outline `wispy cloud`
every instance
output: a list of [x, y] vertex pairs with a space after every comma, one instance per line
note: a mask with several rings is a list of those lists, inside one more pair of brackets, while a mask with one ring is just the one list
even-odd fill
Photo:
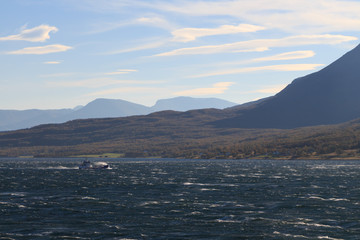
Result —
[[19, 34], [7, 36], [5, 37], [0, 37], [0, 41], [13, 41], [18, 40], [34, 42], [44, 42], [49, 39], [50, 39], [50, 37], [49, 33], [52, 32], [57, 32], [58, 30], [56, 27], [47, 25], [42, 25], [29, 29], [23, 29]]
[[44, 62], [44, 64], [48, 64], [52, 65], [53, 64], [59, 64], [63, 61], [46, 61], [48, 62]]
[[265, 71], [305, 71], [314, 70], [318, 67], [323, 66], [323, 64], [285, 64], [283, 65], [274, 65], [266, 66], [254, 67], [240, 68], [218, 71], [202, 74], [190, 76], [190, 78], [194, 78], [209, 77], [213, 76], [226, 75], [244, 73], [250, 72]]
[[117, 75], [128, 74], [133, 72], [137, 72], [139, 70], [131, 69], [118, 69], [117, 71], [105, 73], [105, 75]]
[[219, 35], [230, 34], [243, 33], [260, 31], [266, 29], [263, 27], [254, 25], [246, 24], [240, 24], [235, 26], [233, 25], [223, 25], [217, 28], [186, 28], [178, 29], [172, 32], [173, 38], [174, 36], [174, 41], [184, 42], [188, 42], [193, 41], [200, 37]]
[[315, 56], [315, 54], [313, 51], [307, 50], [309, 51], [295, 51], [283, 53], [271, 56], [261, 58], [257, 58], [252, 60], [254, 62], [273, 61], [287, 60], [291, 60], [309, 58]]
[[279, 29], [283, 31], [299, 34], [308, 33], [315, 34], [340, 31], [358, 31], [360, 24], [360, 2], [348, 0], [328, 0], [310, 1], [298, 0], [294, 0], [290, 1], [286, 0], [218, 0], [212, 1], [187, 0], [183, 1], [178, 1], [160, 2], [149, 6], [163, 11], [176, 13], [191, 16], [228, 16], [239, 19], [250, 23], [262, 25], [269, 29]]
[[71, 49], [72, 49], [72, 47], [59, 44], [53, 44], [55, 45], [51, 45], [36, 47], [29, 47], [14, 51], [9, 52], [6, 54], [18, 55], [31, 54], [38, 55], [54, 53], [67, 51]]
[[139, 26], [146, 26], [163, 29], [169, 30], [173, 30], [175, 27], [168, 21], [164, 18], [160, 16], [156, 15], [153, 15], [149, 16], [145, 16], [131, 19], [123, 21], [107, 22], [101, 22], [97, 23], [92, 26], [93, 30], [87, 33], [90, 34], [96, 34], [111, 31], [122, 28], [130, 26], [134, 27]]
[[146, 43], [140, 44], [138, 46], [125, 48], [119, 50], [115, 50], [103, 53], [102, 55], [113, 55], [126, 53], [130, 52], [134, 52], [144, 50], [158, 48], [165, 45], [169, 43], [169, 40], [167, 39], [158, 39], [156, 40], [150, 40], [150, 41]]
[[175, 91], [174, 95], [181, 96], [191, 96], [210, 95], [221, 94], [225, 92], [231, 85], [236, 84], [233, 82], [219, 82], [214, 84], [213, 83], [212, 87], [204, 88], [199, 88], [182, 91], [176, 92]]
[[280, 47], [301, 46], [306, 45], [329, 44], [337, 44], [339, 43], [357, 40], [356, 37], [340, 35], [335, 35], [325, 34], [323, 35], [304, 35], [292, 36], [279, 39], [258, 39], [254, 40], [237, 42], [228, 44], [214, 45], [202, 46], [198, 47], [182, 48], [167, 52], [156, 55], [157, 56], [170, 56], [183, 55], [206, 54], [226, 53], [237, 52], [265, 51], [270, 48], [275, 47]]

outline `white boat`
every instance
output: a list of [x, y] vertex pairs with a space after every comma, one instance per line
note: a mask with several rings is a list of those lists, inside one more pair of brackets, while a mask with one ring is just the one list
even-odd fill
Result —
[[79, 164], [79, 169], [105, 169], [109, 168], [109, 165], [105, 162], [96, 162], [92, 164], [89, 160], [84, 160], [80, 166]]

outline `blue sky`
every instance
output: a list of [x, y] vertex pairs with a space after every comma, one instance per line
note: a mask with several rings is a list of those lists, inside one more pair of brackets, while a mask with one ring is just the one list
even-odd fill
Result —
[[243, 103], [276, 94], [294, 79], [319, 70], [359, 44], [360, 32], [360, 1], [341, 0], [202, 0], [7, 0], [2, 0], [0, 10], [0, 66], [1, 72], [0, 109], [41, 109], [72, 108], [78, 105], [83, 105], [97, 98], [122, 99], [150, 106], [160, 99], [182, 96], [201, 97], [216, 97], [239, 103]]

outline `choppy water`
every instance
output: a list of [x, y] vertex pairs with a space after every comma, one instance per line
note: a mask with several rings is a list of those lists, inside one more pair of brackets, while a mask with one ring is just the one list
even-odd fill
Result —
[[360, 239], [360, 161], [303, 161], [239, 160], [126, 160], [112, 159], [108, 161], [112, 168], [108, 170], [77, 170], [79, 160], [71, 159], [0, 159], [0, 239]]

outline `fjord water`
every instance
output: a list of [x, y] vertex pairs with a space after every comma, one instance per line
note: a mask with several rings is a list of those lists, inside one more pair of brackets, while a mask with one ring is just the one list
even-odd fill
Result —
[[78, 170], [79, 159], [0, 159], [0, 239], [359, 239], [360, 233], [360, 161], [284, 161], [262, 160], [184, 160], [112, 159], [107, 161], [112, 168], [107, 170]]

